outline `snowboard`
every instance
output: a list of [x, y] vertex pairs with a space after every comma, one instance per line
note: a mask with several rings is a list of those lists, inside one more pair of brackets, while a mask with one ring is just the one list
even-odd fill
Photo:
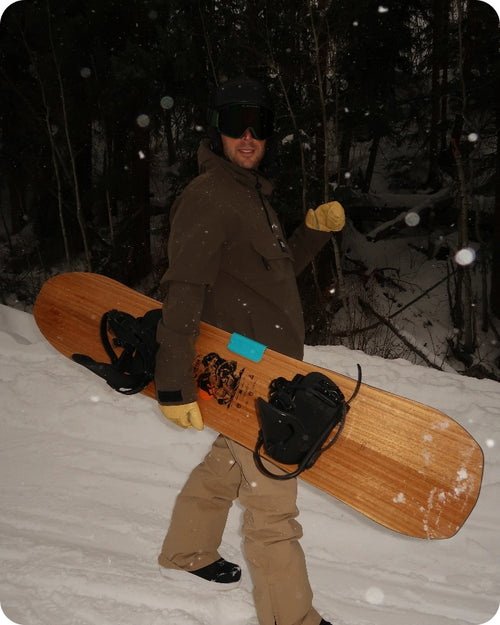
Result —
[[[335, 444], [319, 457], [313, 467], [301, 473], [300, 477], [385, 527], [408, 536], [429, 539], [442, 539], [454, 536], [469, 516], [478, 498], [483, 473], [483, 454], [479, 445], [462, 426], [438, 410], [362, 383], [358, 393], [350, 405], [342, 432]], [[358, 384], [355, 379], [288, 357], [251, 341], [241, 343], [241, 338], [202, 322], [193, 365], [193, 374], [199, 386], [199, 403], [205, 425], [253, 450], [258, 437], [259, 423], [256, 409], [257, 397], [267, 399], [271, 381], [279, 376], [291, 380], [295, 375], [318, 371], [328, 376], [348, 399]], [[100, 340], [100, 320], [105, 312], [115, 309], [139, 316], [152, 309], [161, 307], [161, 303], [102, 275], [80, 272], [56, 275], [44, 284], [34, 305], [34, 316], [41, 333], [55, 349], [70, 359], [74, 353], [86, 354], [101, 362], [110, 362]], [[155, 399], [155, 388], [153, 382], [142, 392]], [[106, 383], [94, 375], [96, 385]], [[296, 467], [284, 466], [289, 471]]]

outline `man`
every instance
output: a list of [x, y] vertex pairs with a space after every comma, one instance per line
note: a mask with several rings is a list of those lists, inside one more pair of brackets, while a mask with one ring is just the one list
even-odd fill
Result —
[[[329, 239], [331, 231], [341, 230], [346, 220], [341, 205], [334, 202], [309, 211], [305, 221], [287, 242], [268, 199], [273, 187], [258, 170], [273, 154], [276, 144], [273, 128], [273, 106], [268, 92], [259, 82], [246, 78], [222, 84], [214, 96], [208, 140], [201, 143], [198, 154], [200, 173], [181, 194], [172, 208], [169, 242], [169, 267], [163, 279], [167, 294], [157, 335], [159, 346], [156, 364], [157, 399], [164, 416], [182, 427], [203, 428], [192, 370], [200, 319], [231, 332], [237, 332], [285, 354], [299, 359], [303, 358], [304, 334], [302, 310], [295, 278]], [[304, 555], [298, 541], [303, 532], [296, 519], [297, 480], [278, 481], [265, 477], [255, 466], [251, 451], [220, 435], [202, 464], [195, 468], [177, 499], [159, 559], [162, 572], [210, 582], [214, 587], [227, 588], [240, 580], [240, 567], [220, 557], [219, 550], [230, 504], [238, 497], [245, 509], [243, 525], [244, 546], [254, 585], [255, 605], [260, 625], [330, 625], [314, 610]]]

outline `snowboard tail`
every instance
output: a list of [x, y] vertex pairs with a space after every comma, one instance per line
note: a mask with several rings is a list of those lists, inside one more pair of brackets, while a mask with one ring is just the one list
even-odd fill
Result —
[[[452, 537], [468, 518], [478, 498], [483, 473], [483, 454], [479, 445], [462, 426], [438, 410], [363, 383], [350, 407], [342, 432], [335, 444], [321, 455], [315, 464], [300, 477], [387, 528], [409, 536], [431, 539]], [[202, 323], [192, 371], [199, 389], [199, 404], [205, 424], [253, 451], [260, 433], [256, 405], [258, 397], [267, 399], [271, 381], [279, 376], [290, 380], [297, 374], [320, 372], [335, 383], [347, 398], [356, 390], [356, 380], [322, 368], [290, 358], [247, 339]], [[161, 307], [161, 303], [107, 277], [90, 273], [75, 272], [58, 275], [44, 283], [34, 306], [35, 319], [42, 333], [55, 349], [70, 359], [75, 353], [86, 354], [98, 362], [110, 362], [100, 339], [99, 328], [102, 316], [110, 310], [117, 309], [139, 317], [152, 309]], [[154, 384], [150, 383], [142, 392], [155, 399]], [[288, 472], [297, 467], [281, 465]]]

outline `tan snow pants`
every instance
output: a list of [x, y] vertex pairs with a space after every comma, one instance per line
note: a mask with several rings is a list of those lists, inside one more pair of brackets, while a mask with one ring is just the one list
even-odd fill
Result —
[[190, 570], [195, 570], [210, 564], [221, 557], [218, 552], [230, 507], [237, 497], [245, 509], [243, 523], [244, 548], [254, 584], [254, 601], [260, 625], [319, 625], [321, 617], [312, 606], [312, 593], [307, 574], [305, 559], [299, 540], [302, 535], [302, 528], [296, 520], [298, 510], [296, 505], [297, 479], [279, 481], [265, 477], [255, 466], [251, 451], [220, 435], [204, 460], [191, 474], [177, 498], [170, 525], [158, 561], [163, 567]]

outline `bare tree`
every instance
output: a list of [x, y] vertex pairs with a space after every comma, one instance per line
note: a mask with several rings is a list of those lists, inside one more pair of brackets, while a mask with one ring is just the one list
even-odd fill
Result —
[[68, 268], [70, 264], [70, 251], [63, 209], [63, 195], [60, 168], [60, 160], [54, 136], [54, 131], [51, 116], [51, 109], [47, 94], [47, 91], [39, 70], [39, 64], [37, 59], [26, 39], [24, 31], [20, 24], [18, 23], [19, 32], [25, 48], [31, 62], [32, 71], [40, 89], [41, 101], [43, 108], [43, 123], [45, 127], [50, 149], [51, 158], [56, 185], [56, 192], [58, 211], [59, 223], [64, 246], [65, 257]]
[[[459, 186], [458, 227], [458, 247], [461, 251], [469, 246], [469, 229], [468, 222], [472, 201], [470, 175], [466, 170], [460, 144], [460, 138], [465, 127], [472, 127], [467, 118], [468, 103], [466, 85], [466, 76], [467, 72], [466, 61], [469, 56], [466, 51], [466, 45], [471, 45], [471, 41], [464, 42], [464, 26], [467, 15], [468, 0], [457, 0], [456, 4], [458, 21], [459, 73], [461, 88], [461, 100], [462, 110], [457, 116], [456, 135], [451, 138], [451, 147], [456, 166]], [[461, 335], [457, 336], [456, 350], [465, 357], [473, 353], [475, 346], [475, 336], [471, 271], [469, 265], [460, 265], [456, 274], [456, 287], [454, 311], [455, 322], [462, 331]]]
[[497, 136], [495, 190], [495, 208], [493, 233], [491, 241], [492, 257], [491, 288], [490, 298], [491, 312], [500, 320], [500, 104], [497, 104], [496, 115]]

